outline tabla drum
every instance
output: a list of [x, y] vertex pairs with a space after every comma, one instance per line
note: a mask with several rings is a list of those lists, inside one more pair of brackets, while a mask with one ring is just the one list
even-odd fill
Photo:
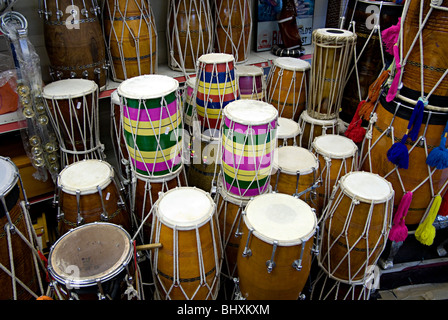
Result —
[[277, 138], [278, 146], [285, 146], [287, 145], [292, 146], [296, 146], [300, 143], [298, 142], [301, 131], [299, 124], [294, 120], [282, 117], [279, 117], [278, 120], [277, 134]]
[[100, 141], [99, 118], [99, 104], [98, 87], [94, 81], [83, 79], [64, 79], [50, 83], [44, 87], [42, 92], [49, 117], [59, 142], [60, 149], [62, 152], [62, 167], [68, 164], [85, 159], [104, 159], [103, 146]]
[[317, 226], [317, 220], [313, 211], [305, 202], [290, 195], [275, 193], [271, 193], [258, 196], [249, 201], [243, 214], [242, 233], [237, 259], [239, 286], [241, 297], [250, 300], [297, 300], [304, 288], [310, 274], [314, 236]]
[[61, 300], [127, 300], [127, 292], [134, 292], [133, 261], [133, 245], [130, 237], [126, 230], [115, 224], [103, 222], [94, 222], [72, 229], [57, 240], [51, 248], [48, 258], [48, 272], [54, 287], [56, 297]]
[[262, 68], [252, 65], [236, 65], [235, 69], [238, 81], [239, 92], [240, 94], [240, 99], [249, 99], [256, 100], [265, 101], [266, 91], [266, 81], [264, 73]]
[[392, 215], [394, 192], [390, 183], [379, 175], [361, 171], [356, 171], [347, 174], [340, 179], [333, 198], [325, 209], [320, 229], [321, 233], [319, 245], [318, 264], [332, 278], [349, 284], [353, 284], [365, 282], [368, 269], [375, 264], [386, 245]]
[[321, 136], [315, 138], [312, 144], [312, 151], [319, 163], [319, 169], [318, 178], [320, 181], [320, 185], [317, 189], [318, 199], [318, 213], [320, 214], [328, 203], [334, 187], [341, 177], [344, 176], [350, 172], [358, 170], [358, 146], [350, 139], [340, 135], [329, 134]]
[[172, 70], [189, 71], [196, 71], [196, 64], [198, 59], [201, 55], [213, 52], [213, 20], [211, 7], [208, 1], [192, 0], [170, 0], [168, 5], [167, 22], [167, 39], [169, 56], [168, 61], [168, 65]]
[[326, 120], [337, 118], [341, 105], [341, 101], [349, 68], [349, 64], [354, 55], [354, 48], [356, 44], [357, 38], [356, 34], [348, 30], [328, 28], [320, 28], [313, 31], [312, 38], [314, 52], [311, 67], [309, 98], [307, 109], [309, 115], [314, 118]]
[[178, 81], [168, 76], [162, 75], [143, 75], [128, 79], [122, 82], [117, 89], [120, 97], [121, 120], [132, 170], [145, 177], [161, 176], [175, 172], [182, 165], [182, 114]]
[[232, 101], [239, 99], [239, 94], [237, 81], [234, 66], [235, 61], [233, 56], [229, 54], [219, 53], [209, 53], [199, 57], [198, 61], [196, 83], [195, 91], [197, 116], [200, 123], [201, 133], [208, 129], [219, 130], [220, 128], [222, 116], [222, 109]]
[[40, 259], [37, 253], [39, 247], [35, 238], [35, 234], [30, 232], [33, 228], [31, 218], [25, 204], [27, 200], [18, 168], [9, 158], [0, 157], [0, 222], [1, 226], [0, 247], [0, 265], [1, 269], [0, 274], [0, 300], [23, 300], [34, 299], [43, 294], [43, 287], [42, 283], [43, 269], [39, 263]]
[[160, 195], [154, 215], [151, 243], [161, 243], [163, 247], [154, 249], [151, 262], [156, 291], [155, 298], [165, 300], [213, 300], [217, 298], [219, 287], [219, 280], [222, 260], [222, 249], [219, 234], [215, 205], [209, 193], [193, 187], [179, 187]]
[[339, 127], [337, 119], [324, 120], [311, 117], [305, 109], [300, 116], [300, 118], [298, 122], [300, 130], [299, 137], [299, 145], [310, 150], [311, 150], [312, 144], [315, 138], [322, 135], [331, 134], [339, 134]]
[[252, 15], [251, 0], [217, 0], [215, 6], [215, 52], [222, 53], [232, 54], [235, 58], [236, 63], [242, 63], [248, 60], [250, 50], [250, 43], [252, 32]]
[[74, 78], [80, 78], [92, 80], [96, 82], [100, 90], [104, 89], [106, 85], [106, 52], [104, 39], [101, 25], [100, 8], [96, 1], [72, 0], [42, 0], [43, 4], [40, 14], [44, 17], [44, 29], [45, 47], [49, 58], [50, 68], [50, 75], [54, 81], [63, 79]]
[[100, 160], [93, 159], [79, 161], [65, 167], [58, 175], [57, 182], [56, 200], [58, 208], [59, 232], [61, 236], [70, 230], [84, 224], [99, 221], [105, 221], [119, 225], [129, 231], [131, 226], [131, 220], [120, 190], [117, 183], [114, 170], [110, 164]]
[[114, 81], [119, 82], [140, 75], [157, 73], [157, 40], [158, 38], [154, 16], [149, 2], [142, 0], [129, 0], [125, 1], [115, 0], [108, 0], [104, 2], [105, 7], [104, 12], [104, 30], [107, 46], [107, 51], [111, 64], [111, 76]]
[[276, 145], [276, 133], [278, 113], [274, 107], [266, 102], [254, 100], [237, 100], [227, 105], [223, 111], [224, 117], [221, 136], [222, 138], [222, 149], [221, 169], [223, 180], [223, 188], [227, 191], [234, 195], [242, 197], [250, 197], [262, 194], [268, 189], [274, 150]]
[[304, 60], [288, 57], [279, 57], [274, 60], [267, 79], [267, 97], [266, 101], [276, 107], [280, 117], [292, 119], [298, 121], [299, 117], [303, 110], [306, 110], [308, 102], [309, 82], [309, 75], [311, 67], [310, 63]]

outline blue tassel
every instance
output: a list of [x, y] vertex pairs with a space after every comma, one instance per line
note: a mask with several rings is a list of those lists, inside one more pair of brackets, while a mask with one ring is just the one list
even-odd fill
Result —
[[448, 121], [445, 127], [444, 132], [444, 133], [441, 138], [441, 142], [440, 140], [439, 146], [432, 150], [429, 154], [426, 161], [427, 165], [434, 167], [438, 169], [444, 169], [448, 167], [448, 151], [445, 146], [446, 144], [446, 137], [448, 133]]
[[[424, 112], [424, 108], [425, 104], [421, 98], [419, 98], [417, 103], [412, 112], [411, 117], [409, 121], [409, 124], [413, 126], [409, 133], [409, 136], [413, 142], [414, 141], [418, 138], [418, 133], [419, 133], [423, 118]], [[409, 125], [407, 129], [410, 129]]]
[[387, 157], [389, 161], [396, 165], [400, 168], [407, 169], [409, 164], [409, 155], [408, 150], [405, 144], [406, 141], [408, 136], [405, 134], [401, 141], [399, 142], [394, 143], [387, 153]]

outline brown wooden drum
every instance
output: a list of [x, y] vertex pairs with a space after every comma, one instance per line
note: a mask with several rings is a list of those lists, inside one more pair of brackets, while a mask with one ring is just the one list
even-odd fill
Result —
[[314, 139], [319, 136], [329, 134], [338, 134], [339, 132], [338, 119], [332, 119], [326, 120], [311, 118], [305, 109], [300, 116], [300, 118], [298, 122], [300, 130], [299, 139], [299, 146], [306, 148], [311, 150]]

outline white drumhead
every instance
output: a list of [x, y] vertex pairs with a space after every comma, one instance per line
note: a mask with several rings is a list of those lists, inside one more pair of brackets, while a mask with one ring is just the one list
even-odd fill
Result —
[[342, 177], [340, 181], [340, 186], [343, 191], [350, 196], [362, 201], [371, 203], [371, 201], [378, 202], [384, 202], [390, 199], [394, 193], [391, 183], [377, 174], [361, 171], [354, 171], [356, 172], [351, 172]]
[[250, 125], [257, 125], [266, 124], [274, 120], [278, 117], [278, 112], [276, 108], [272, 105], [266, 102], [256, 100], [246, 99], [231, 101], [223, 110], [224, 116], [233, 121], [239, 123]]
[[120, 99], [118, 94], [118, 90], [114, 90], [111, 95], [110, 98], [111, 96], [111, 102], [116, 105], [120, 105]]
[[186, 84], [186, 86], [194, 89], [195, 87], [196, 81], [196, 77], [191, 78], [187, 79]]
[[61, 190], [69, 194], [75, 194], [78, 189], [81, 194], [89, 194], [97, 192], [97, 186], [100, 186], [102, 191], [111, 181], [114, 175], [111, 165], [104, 161], [92, 159], [89, 160], [84, 160], [73, 163], [65, 167], [60, 173], [58, 179], [58, 185], [63, 189]]
[[148, 74], [127, 79], [120, 84], [117, 90], [119, 95], [127, 98], [136, 99], [147, 99], [158, 98], [163, 97], [177, 90], [179, 86], [179, 82], [175, 79], [169, 76], [163, 75], [152, 74]]
[[234, 56], [230, 54], [220, 53], [207, 53], [209, 54], [205, 54], [201, 55], [198, 59], [198, 63], [199, 62], [210, 64], [227, 63], [233, 61], [234, 61]]
[[44, 98], [49, 99], [64, 99], [80, 97], [90, 94], [98, 89], [98, 85], [94, 81], [85, 79], [63, 79], [48, 84], [44, 86], [42, 94]]
[[307, 110], [305, 110], [301, 113], [300, 118], [303, 119], [301, 120], [315, 125], [326, 126], [333, 126], [337, 125], [338, 121], [337, 118], [333, 119], [323, 120], [325, 119], [317, 119], [312, 117], [308, 114]]
[[311, 67], [310, 63], [304, 60], [298, 58], [286, 57], [279, 57], [274, 60], [274, 65], [279, 67], [283, 69], [294, 71], [305, 71], [310, 69]]
[[281, 171], [291, 175], [295, 175], [298, 171], [302, 174], [309, 174], [313, 172], [313, 167], [316, 172], [318, 170], [319, 163], [315, 155], [307, 149], [301, 147], [295, 146], [283, 146], [275, 149], [274, 152], [273, 169], [281, 169]]
[[0, 157], [0, 194], [4, 195], [9, 192], [12, 187], [17, 183], [18, 178], [16, 174], [18, 170], [12, 162], [2, 157]]
[[333, 38], [339, 41], [339, 40], [343, 40], [355, 37], [354, 33], [350, 31], [342, 29], [332, 28], [321, 28], [313, 31], [313, 35], [317, 36], [320, 38], [329, 38], [327, 39]]
[[350, 139], [344, 136], [332, 134], [329, 134], [316, 137], [313, 142], [313, 147], [316, 152], [322, 155], [333, 159], [350, 157], [355, 155], [358, 149], [355, 143]]
[[255, 66], [251, 65], [237, 65], [239, 66], [235, 66], [235, 70], [238, 76], [262, 76], [263, 74], [263, 69], [260, 67]]
[[277, 133], [279, 139], [291, 138], [295, 137], [300, 134], [301, 131], [298, 122], [295, 121], [291, 119], [280, 117], [278, 119]]
[[156, 214], [163, 224], [172, 227], [176, 226], [177, 228], [190, 229], [196, 226], [200, 226], [209, 221], [214, 212], [214, 203], [209, 193], [194, 187], [178, 187], [168, 191], [159, 197]]
[[286, 194], [278, 193], [267, 193], [269, 194], [260, 195], [250, 200], [246, 207], [244, 218], [247, 227], [254, 230], [254, 235], [260, 239], [268, 243], [272, 243], [277, 240], [279, 245], [288, 246], [300, 244], [304, 241], [310, 239], [315, 232], [317, 224], [317, 219], [315, 214], [307, 203], [302, 200]]

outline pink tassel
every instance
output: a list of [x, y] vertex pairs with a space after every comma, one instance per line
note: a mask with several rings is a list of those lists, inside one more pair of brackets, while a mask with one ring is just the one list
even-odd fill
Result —
[[399, 205], [394, 217], [392, 226], [389, 233], [389, 240], [397, 242], [401, 242], [405, 240], [408, 234], [408, 230], [405, 224], [405, 218], [409, 209], [413, 194], [412, 192], [408, 192], [404, 194], [404, 195]]
[[383, 43], [384, 43], [386, 50], [389, 54], [393, 55], [393, 46], [397, 43], [400, 30], [401, 20], [401, 18], [398, 18], [398, 23], [395, 25], [383, 30], [381, 34]]
[[398, 45], [394, 45], [393, 49], [396, 67], [396, 72], [392, 83], [387, 94], [386, 99], [387, 102], [391, 102], [395, 97], [398, 90], [399, 83], [401, 75], [401, 66], [399, 62], [399, 52]]

